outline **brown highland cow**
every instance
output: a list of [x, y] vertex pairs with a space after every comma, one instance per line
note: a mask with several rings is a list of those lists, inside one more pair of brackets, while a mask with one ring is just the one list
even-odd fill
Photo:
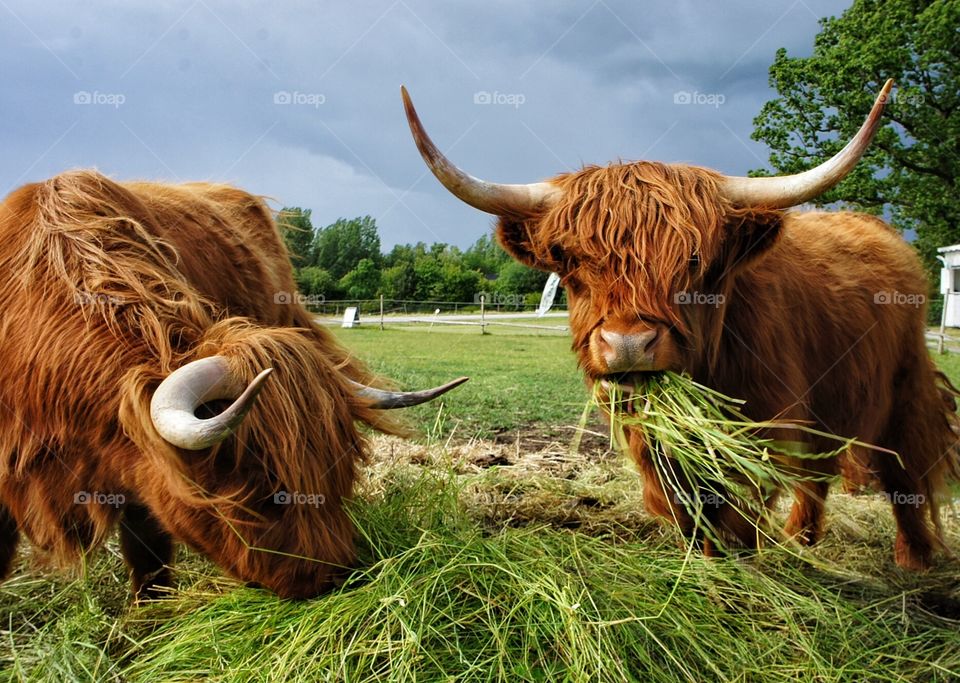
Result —
[[168, 585], [175, 541], [184, 542], [241, 580], [262, 585], [285, 597], [313, 596], [327, 588], [354, 559], [352, 524], [343, 506], [367, 447], [357, 423], [394, 433], [399, 428], [379, 410], [429, 400], [458, 382], [418, 394], [398, 394], [362, 385], [379, 383], [293, 300], [295, 289], [289, 258], [268, 209], [259, 198], [232, 187], [208, 184], [117, 183], [93, 171], [74, 171], [14, 191], [0, 206], [0, 575], [8, 574], [20, 532], [53, 559], [68, 560], [101, 543], [118, 522], [122, 553], [130, 568], [135, 596], [147, 597]]
[[[698, 382], [747, 401], [743, 411], [754, 420], [802, 420], [829, 434], [858, 439], [897, 452], [901, 460], [881, 450], [862, 450], [835, 459], [802, 461], [806, 470], [833, 476], [848, 458], [865, 463], [891, 501], [898, 529], [894, 557], [902, 567], [925, 569], [940, 541], [937, 507], [947, 473], [956, 468], [951, 387], [935, 368], [924, 346], [926, 276], [914, 251], [893, 229], [875, 217], [854, 213], [792, 213], [784, 210], [816, 197], [840, 181], [862, 156], [875, 132], [892, 83], [887, 82], [861, 130], [842, 151], [822, 165], [795, 176], [764, 178], [729, 177], [704, 168], [645, 161], [587, 168], [529, 185], [501, 185], [472, 178], [447, 160], [428, 137], [405, 90], [403, 96], [409, 123], [421, 155], [438, 179], [458, 198], [499, 218], [496, 233], [502, 246], [520, 262], [561, 276], [569, 298], [573, 347], [588, 381], [616, 381], [629, 388], [632, 374], [664, 370], [687, 371]], [[694, 522], [679, 501], [692, 493], [672, 491], [660, 478], [638, 433], [628, 433], [631, 452], [645, 480], [645, 505], [652, 514], [679, 519], [689, 534]], [[827, 481], [799, 485], [786, 530], [803, 543], [813, 543], [821, 536]], [[722, 501], [707, 516], [727, 540], [750, 546], [757, 534], [749, 520], [730, 504]], [[795, 434], [817, 452], [836, 450], [835, 440]]]

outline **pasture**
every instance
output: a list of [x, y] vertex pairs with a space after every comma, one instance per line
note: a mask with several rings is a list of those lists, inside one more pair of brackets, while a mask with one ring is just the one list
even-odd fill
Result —
[[[590, 414], [578, 454], [569, 451], [588, 398], [565, 335], [498, 330], [483, 336], [475, 328], [363, 328], [336, 332], [356, 354], [406, 388], [431, 385], [468, 373], [473, 380], [442, 400], [407, 411], [422, 436], [414, 443], [379, 436], [351, 511], [360, 531], [360, 564], [343, 587], [317, 600], [294, 602], [227, 580], [209, 563], [182, 548], [177, 561], [177, 590], [168, 598], [138, 608], [129, 605], [127, 579], [115, 544], [91, 556], [80, 575], [54, 574], [22, 544], [16, 572], [0, 588], [0, 680], [216, 681], [532, 680], [950, 681], [960, 679], [960, 592], [957, 560], [939, 558], [936, 568], [920, 576], [898, 570], [891, 557], [894, 528], [888, 505], [877, 495], [851, 496], [832, 490], [826, 539], [811, 552], [769, 547], [750, 557], [706, 559], [683, 547], [678, 535], [642, 514], [639, 479], [623, 456], [610, 451], [600, 419]], [[960, 552], [960, 503], [943, 510], [949, 541]], [[955, 382], [960, 380], [960, 360], [951, 354], [938, 361]]]

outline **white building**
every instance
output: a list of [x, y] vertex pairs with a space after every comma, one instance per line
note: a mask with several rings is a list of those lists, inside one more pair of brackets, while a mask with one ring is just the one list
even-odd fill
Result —
[[944, 297], [944, 322], [946, 327], [960, 327], [960, 244], [938, 248], [939, 258], [943, 264], [941, 272], [941, 281], [940, 290]]

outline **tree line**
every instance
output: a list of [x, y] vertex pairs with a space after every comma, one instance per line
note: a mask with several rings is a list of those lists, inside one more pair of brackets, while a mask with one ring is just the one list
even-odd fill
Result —
[[320, 301], [341, 299], [362, 300], [380, 297], [397, 300], [477, 303], [480, 295], [485, 293], [487, 304], [514, 307], [537, 303], [548, 274], [527, 267], [511, 259], [493, 239], [485, 234], [466, 250], [444, 243], [398, 244], [384, 254], [375, 220], [369, 216], [339, 219], [328, 226], [313, 227], [310, 209], [287, 207], [278, 214], [277, 221], [290, 255], [300, 293]]

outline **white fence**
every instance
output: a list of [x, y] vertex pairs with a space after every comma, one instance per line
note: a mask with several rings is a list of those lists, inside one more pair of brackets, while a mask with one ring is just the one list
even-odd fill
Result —
[[362, 325], [379, 327], [421, 325], [431, 328], [435, 326], [453, 326], [476, 327], [483, 334], [493, 327], [512, 328], [563, 334], [569, 331], [565, 306], [556, 306], [549, 312], [538, 316], [535, 305], [511, 300], [505, 302], [501, 299], [488, 306], [484, 297], [478, 302], [447, 302], [379, 299], [371, 300], [348, 300], [326, 301], [309, 307], [318, 314], [317, 321], [329, 325], [342, 325], [344, 312], [349, 308], [358, 308]]
[[960, 337], [956, 337], [945, 333], [929, 331], [925, 335], [928, 348], [936, 348], [938, 353], [955, 352], [960, 351]]

